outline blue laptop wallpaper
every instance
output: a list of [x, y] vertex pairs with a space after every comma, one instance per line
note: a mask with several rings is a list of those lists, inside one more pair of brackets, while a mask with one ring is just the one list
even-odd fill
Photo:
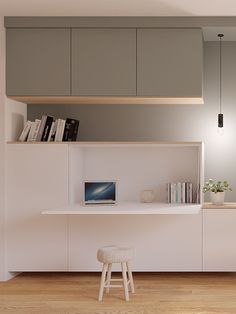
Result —
[[114, 182], [85, 182], [84, 185], [84, 194], [85, 192], [84, 199], [85, 203], [110, 203], [112, 204], [116, 202], [116, 183]]

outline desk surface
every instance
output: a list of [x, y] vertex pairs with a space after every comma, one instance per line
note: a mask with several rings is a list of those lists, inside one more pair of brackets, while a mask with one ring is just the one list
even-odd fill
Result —
[[106, 215], [116, 214], [114, 215], [120, 214], [125, 215], [136, 214], [134, 215], [141, 214], [143, 215], [152, 214], [198, 214], [201, 209], [201, 204], [178, 204], [156, 203], [151, 203], [129, 202], [121, 202], [115, 205], [89, 205], [75, 204], [67, 207], [51, 209], [42, 211], [42, 214], [46, 214], [49, 215], [53, 214], [58, 215], [75, 215], [73, 214], [81, 215], [108, 214]]

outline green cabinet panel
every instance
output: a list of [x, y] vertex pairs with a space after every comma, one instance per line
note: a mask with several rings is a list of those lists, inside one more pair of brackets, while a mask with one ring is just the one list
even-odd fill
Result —
[[7, 29], [6, 38], [7, 59], [6, 60], [6, 91], [7, 95], [70, 95], [70, 29], [18, 29]]
[[83, 95], [94, 96], [92, 95], [119, 96], [125, 95], [130, 96], [136, 96], [136, 29], [72, 29], [72, 95]]
[[138, 96], [182, 97], [202, 97], [202, 78], [203, 56], [203, 46], [202, 31], [199, 29], [137, 29], [137, 92]]

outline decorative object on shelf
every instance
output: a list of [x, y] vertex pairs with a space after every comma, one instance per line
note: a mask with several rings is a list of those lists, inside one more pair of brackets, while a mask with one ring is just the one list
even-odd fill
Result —
[[221, 73], [221, 58], [222, 60], [221, 55], [222, 39], [224, 36], [224, 34], [218, 34], [219, 40], [220, 38], [219, 45], [219, 107], [218, 122], [218, 126], [219, 128], [223, 128], [223, 114], [221, 110], [222, 108], [221, 100], [222, 96], [220, 95], [222, 95], [221, 91], [222, 87], [221, 80], [222, 82]]
[[212, 204], [217, 205], [223, 205], [225, 196], [225, 191], [230, 190], [228, 191], [232, 191], [232, 190], [228, 182], [226, 181], [219, 181], [215, 182], [211, 179], [209, 179], [205, 184], [205, 185], [203, 188], [203, 192], [205, 193], [209, 191], [211, 196], [211, 200]]
[[140, 199], [142, 203], [152, 203], [154, 201], [155, 195], [153, 190], [143, 190], [140, 194]]

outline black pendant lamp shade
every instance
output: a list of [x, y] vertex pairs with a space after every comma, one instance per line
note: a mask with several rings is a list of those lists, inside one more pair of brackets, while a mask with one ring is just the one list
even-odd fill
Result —
[[221, 49], [222, 41], [221, 41], [224, 36], [224, 34], [218, 34], [219, 40], [220, 38], [219, 60], [219, 107], [218, 122], [218, 126], [219, 128], [223, 128], [223, 115], [221, 111], [222, 108], [221, 103]]

